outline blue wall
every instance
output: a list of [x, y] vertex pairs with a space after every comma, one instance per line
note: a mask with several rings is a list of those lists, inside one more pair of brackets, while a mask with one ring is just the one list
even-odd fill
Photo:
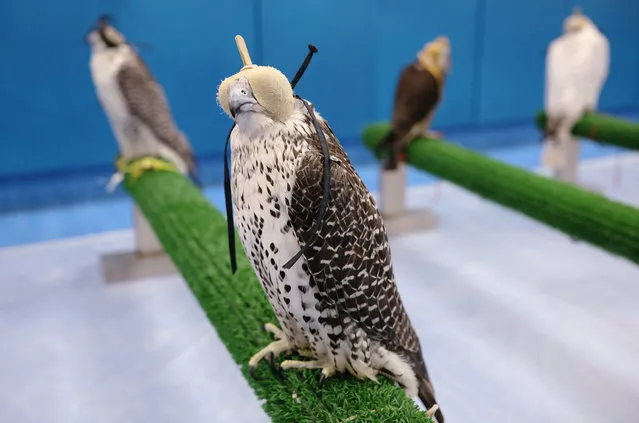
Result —
[[[397, 75], [424, 43], [442, 32], [450, 37], [453, 50], [453, 69], [435, 125], [441, 127], [507, 123], [529, 120], [542, 103], [544, 55], [548, 42], [560, 33], [562, 21], [573, 5], [567, 0], [537, 0], [533, 2], [514, 2], [510, 0], [446, 0], [439, 3], [414, 0], [325, 0], [319, 3], [287, 0], [193, 0], [185, 2], [162, 2], [145, 0], [111, 3], [104, 1], [77, 1], [67, 8], [49, 0], [30, 0], [22, 3], [5, 1], [0, 3], [0, 49], [4, 54], [0, 69], [0, 177], [102, 168], [109, 169], [118, 150], [93, 90], [88, 69], [89, 51], [82, 38], [98, 14], [107, 11], [116, 16], [116, 23], [132, 42], [151, 45], [141, 53], [166, 90], [177, 121], [190, 138], [199, 156], [219, 157], [230, 122], [215, 103], [218, 82], [239, 69], [240, 63], [233, 38], [236, 33], [244, 35], [255, 62], [276, 66], [291, 77], [303, 59], [308, 42], [317, 45], [320, 51], [297, 90], [317, 105], [344, 143], [357, 142], [362, 126], [370, 121], [389, 118]], [[633, 0], [582, 0], [580, 4], [610, 38], [612, 49], [612, 72], [602, 98], [602, 109], [632, 108], [639, 105], [639, 28], [634, 21], [639, 14], [639, 3]]]

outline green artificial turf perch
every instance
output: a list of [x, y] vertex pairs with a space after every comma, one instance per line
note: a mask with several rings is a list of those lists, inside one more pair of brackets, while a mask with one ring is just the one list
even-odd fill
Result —
[[[635, 150], [639, 150], [639, 123], [632, 122], [606, 115], [594, 113], [587, 113], [581, 119], [572, 129], [572, 134], [577, 137], [587, 138], [598, 142]], [[536, 124], [539, 129], [543, 129], [547, 124], [547, 114], [543, 111], [539, 111], [536, 117]]]
[[286, 371], [284, 379], [279, 379], [266, 363], [262, 363], [256, 371], [257, 380], [249, 377], [248, 362], [251, 356], [273, 339], [263, 329], [264, 322], [278, 323], [246, 256], [238, 253], [238, 272], [232, 276], [229, 264], [225, 218], [216, 210], [194, 185], [183, 176], [174, 172], [152, 171], [143, 174], [138, 180], [126, 177], [125, 186], [152, 226], [164, 248], [179, 270], [223, 342], [259, 398], [266, 400], [263, 407], [274, 423], [407, 423], [431, 421], [401, 389], [381, 376], [378, 384], [371, 381], [360, 382], [350, 378], [330, 378], [319, 388], [318, 383], [319, 371]]
[[[416, 139], [407, 149], [407, 162], [412, 166], [438, 176], [494, 202], [522, 213], [582, 241], [588, 242], [609, 252], [639, 264], [639, 210], [561, 181], [550, 179], [441, 140]], [[366, 126], [362, 137], [367, 148], [373, 149], [390, 128], [385, 122]]]

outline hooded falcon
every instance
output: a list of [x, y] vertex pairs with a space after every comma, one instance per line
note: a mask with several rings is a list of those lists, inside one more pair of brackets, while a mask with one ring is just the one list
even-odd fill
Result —
[[[119, 173], [130, 172], [135, 178], [146, 170], [153, 169], [174, 170], [173, 165], [180, 173], [187, 174], [199, 185], [194, 154], [188, 140], [175, 124], [162, 86], [158, 84], [145, 64], [134, 49], [110, 22], [106, 16], [101, 16], [92, 30], [87, 34], [86, 39], [91, 49], [90, 68], [98, 99], [110, 123], [119, 146], [120, 157], [116, 163]], [[137, 162], [142, 157], [147, 158]]]
[[420, 136], [428, 138], [439, 138], [439, 133], [430, 132], [430, 127], [435, 110], [442, 98], [445, 80], [451, 68], [451, 50], [449, 38], [441, 36], [426, 44], [418, 54], [417, 59], [403, 70], [400, 76], [396, 91], [391, 130], [378, 145], [377, 150], [381, 152], [388, 149], [389, 153], [384, 165], [385, 170], [393, 170], [397, 168], [401, 152], [411, 141]]
[[562, 35], [551, 42], [547, 50], [546, 63], [545, 107], [548, 118], [548, 122], [543, 137], [554, 145], [558, 145], [569, 139], [571, 130], [585, 112], [592, 112], [597, 109], [600, 93], [608, 77], [610, 62], [609, 41], [589, 18], [583, 14], [579, 8], [575, 8], [572, 14], [564, 20]]
[[[409, 397], [419, 396], [425, 407], [432, 410], [440, 423], [445, 422], [442, 413], [438, 408], [417, 335], [402, 302], [395, 281], [389, 244], [381, 216], [372, 197], [328, 124], [307, 101], [295, 96], [287, 78], [278, 70], [270, 67], [250, 65], [222, 82], [218, 91], [218, 104], [236, 123], [230, 135], [232, 204], [234, 219], [243, 247], [279, 321], [281, 329], [269, 323], [264, 326], [277, 339], [249, 359], [249, 368], [252, 372], [262, 359], [297, 352], [308, 360], [285, 360], [280, 365], [282, 369], [321, 369], [320, 383], [336, 373], [349, 373], [360, 379], [375, 379], [378, 374], [386, 375], [399, 383]], [[317, 233], [312, 230], [324, 195], [322, 142], [315, 125], [319, 126], [328, 145], [331, 180], [327, 211]], [[301, 250], [304, 254], [289, 269], [285, 264]]]

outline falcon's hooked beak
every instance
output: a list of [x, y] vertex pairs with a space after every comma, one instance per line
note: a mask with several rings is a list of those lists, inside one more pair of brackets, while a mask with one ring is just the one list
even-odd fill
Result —
[[118, 47], [119, 45], [126, 44], [126, 41], [122, 34], [113, 26], [111, 17], [106, 14], [102, 14], [94, 25], [85, 36], [85, 41], [89, 44], [93, 46], [95, 45], [104, 46], [108, 48]]
[[238, 85], [230, 86], [229, 93], [229, 110], [234, 120], [240, 113], [253, 112], [253, 106], [258, 103], [251, 91], [244, 86]]

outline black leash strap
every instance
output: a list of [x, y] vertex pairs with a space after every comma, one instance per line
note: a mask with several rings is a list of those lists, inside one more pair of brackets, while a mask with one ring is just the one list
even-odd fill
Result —
[[235, 127], [235, 122], [229, 132], [226, 139], [224, 151], [224, 186], [227, 224], [228, 244], [231, 268], [233, 275], [237, 270], [237, 263], [235, 245], [235, 237], [233, 215], [233, 210], [231, 190], [231, 184], [230, 169], [228, 157], [228, 152], [230, 141], [230, 137], [232, 132]]
[[305, 243], [301, 250], [283, 266], [286, 269], [290, 269], [301, 256], [306, 253], [311, 246], [316, 240], [322, 225], [328, 206], [329, 202], [331, 175], [331, 161], [327, 141], [324, 133], [315, 117], [314, 113], [309, 103], [297, 95], [295, 97], [301, 100], [312, 119], [315, 130], [319, 137], [324, 158], [323, 175], [323, 195], [316, 220], [311, 230], [309, 241]]

